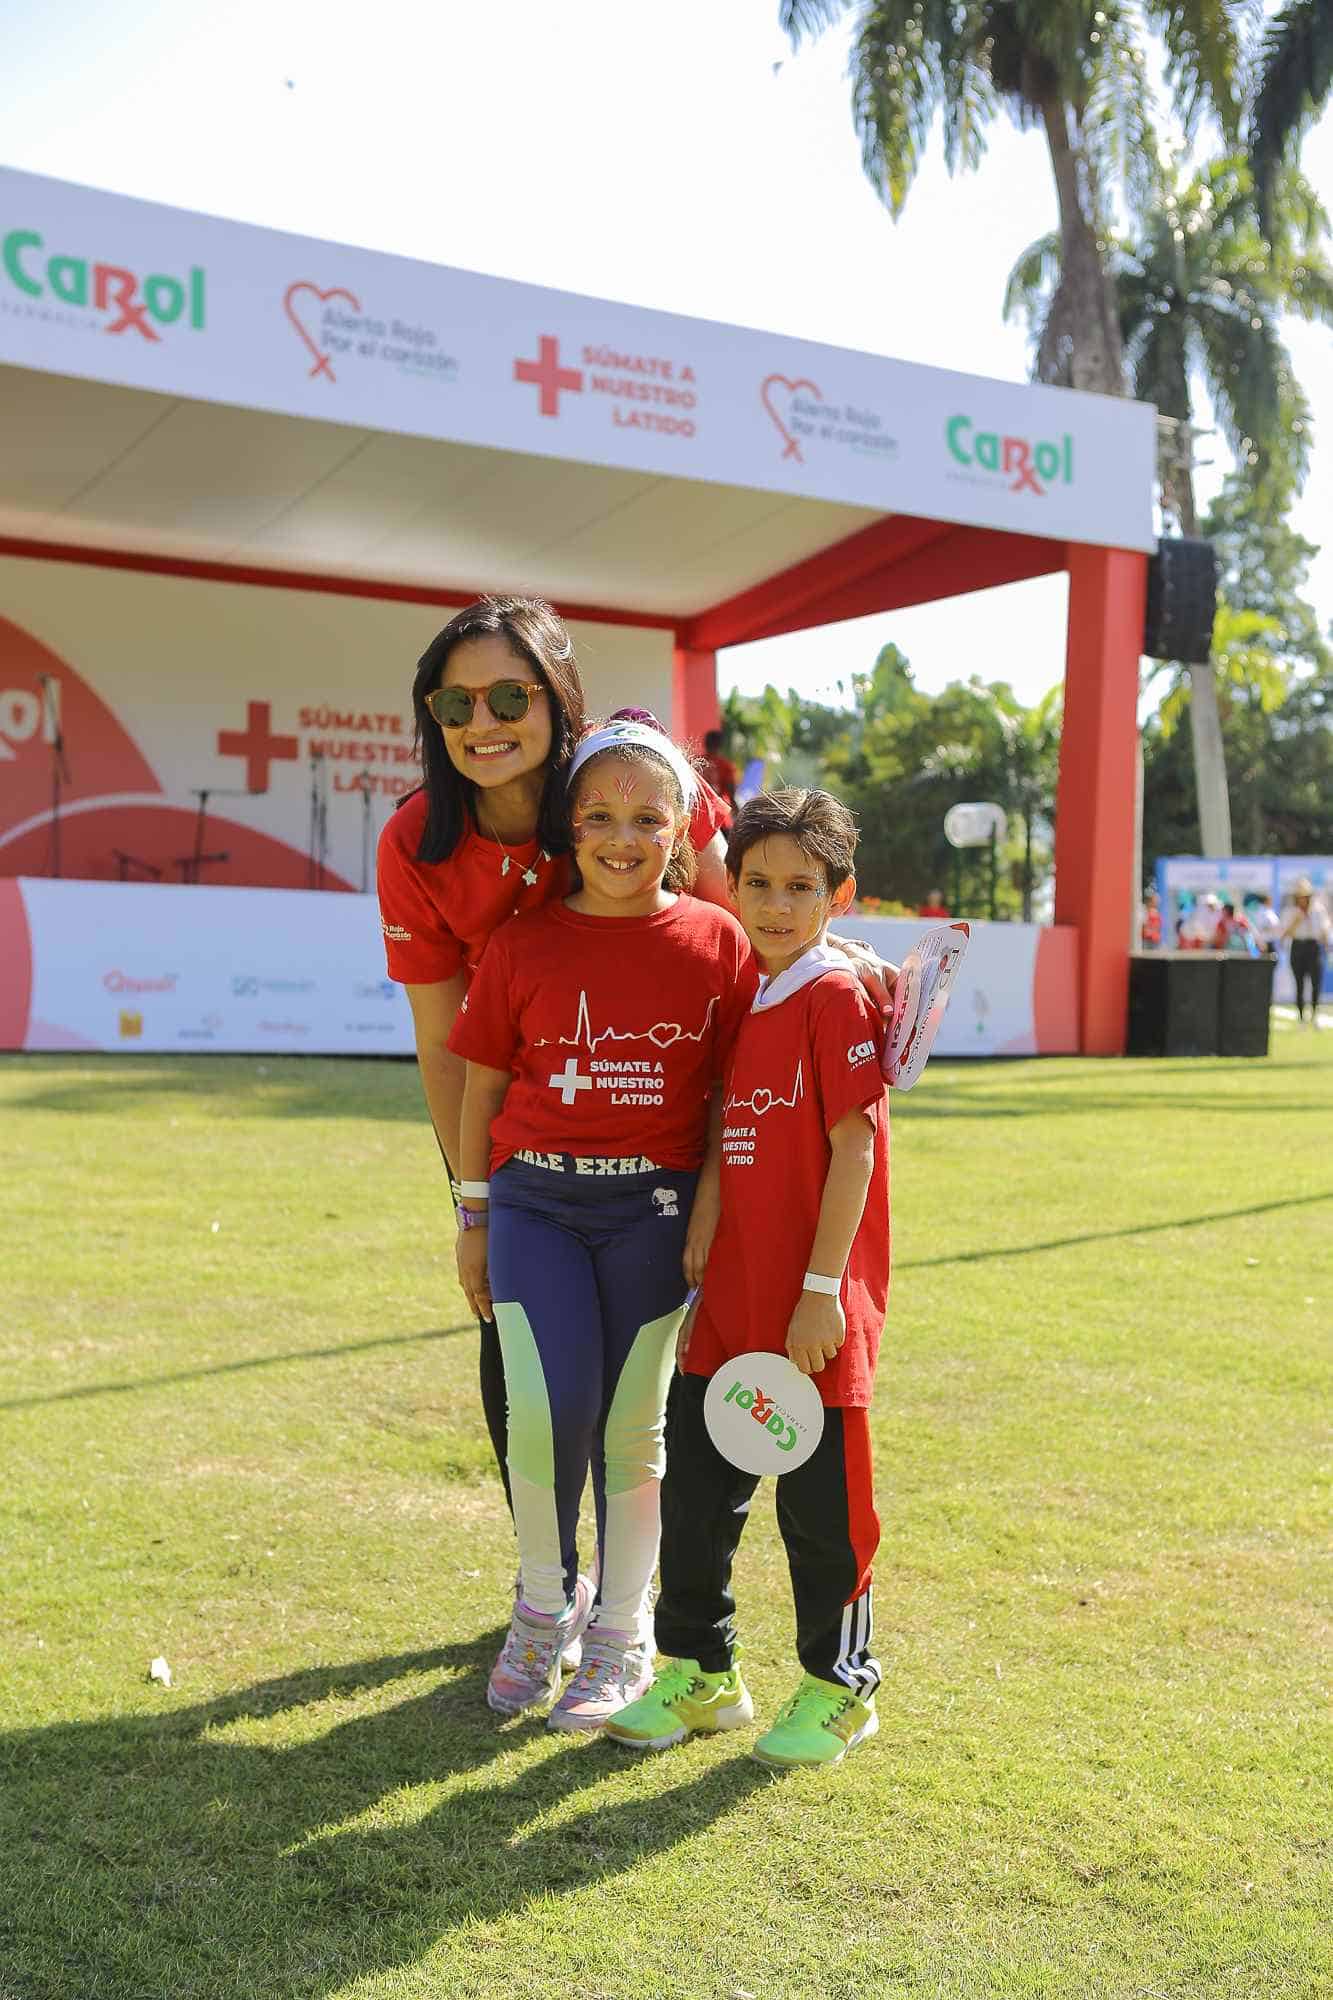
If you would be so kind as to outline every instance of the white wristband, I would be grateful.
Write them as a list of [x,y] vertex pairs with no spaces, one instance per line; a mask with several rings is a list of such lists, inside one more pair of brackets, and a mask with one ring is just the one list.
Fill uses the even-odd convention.
[[802,1283],[803,1291],[823,1294],[837,1297],[840,1293],[842,1279],[807,1271],[804,1275]]
[[471,1200],[489,1200],[489,1181],[468,1181],[464,1180],[459,1183],[459,1192],[462,1197]]

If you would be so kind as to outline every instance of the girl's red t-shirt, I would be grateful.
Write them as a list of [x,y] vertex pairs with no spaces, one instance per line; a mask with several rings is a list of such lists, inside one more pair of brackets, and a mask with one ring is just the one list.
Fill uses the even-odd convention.
[[802,1292],[831,1157],[827,1134],[849,1111],[864,1110],[875,1127],[874,1161],[869,1189],[839,1295],[848,1332],[837,1357],[811,1378],[827,1407],[868,1407],[887,1302],[890,1259],[887,1104],[879,1061],[884,1025],[853,973],[831,970],[778,1004],[746,1015],[736,1040],[725,1086],[720,1222],[713,1242],[685,1363],[688,1372],[711,1376],[727,1359],[756,1350],[784,1353],[788,1327]]
[[682,895],[665,911],[642,917],[606,919],[575,913],[559,902],[517,917],[492,937],[448,1040],[454,1054],[496,1070],[512,1069],[513,1081],[492,1129],[492,1172],[518,1151],[643,1159],[655,1166],[693,1169],[703,1157],[709,1097],[758,982],[750,947],[736,918],[714,906]]
[[[377,884],[388,975],[405,984],[435,984],[475,971],[490,936],[515,913],[567,896],[573,883],[568,857],[549,857],[535,840],[505,848],[470,826],[447,861],[425,864],[416,859],[425,824],[427,799],[423,788],[409,796],[387,821],[378,843]],[[691,827],[691,839],[698,852],[726,822],[726,806],[702,784]]]

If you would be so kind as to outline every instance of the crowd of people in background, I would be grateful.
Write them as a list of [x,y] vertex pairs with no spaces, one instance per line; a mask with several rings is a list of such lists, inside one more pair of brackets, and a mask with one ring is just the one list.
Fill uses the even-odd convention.
[[[1318,1025],[1318,1006],[1323,987],[1326,956],[1333,933],[1333,918],[1307,876],[1295,881],[1280,912],[1267,892],[1253,894],[1240,903],[1212,892],[1182,901],[1175,919],[1173,948],[1183,951],[1224,951],[1279,958],[1286,950],[1295,982],[1298,1019]],[[1145,890],[1139,923],[1139,946],[1146,951],[1164,947],[1164,916],[1155,887]]]

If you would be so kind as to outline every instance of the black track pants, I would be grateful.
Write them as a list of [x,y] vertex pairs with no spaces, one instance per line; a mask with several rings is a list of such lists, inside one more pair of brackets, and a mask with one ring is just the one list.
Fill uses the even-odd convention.
[[[796,1613],[798,1655],[806,1672],[866,1697],[880,1681],[880,1667],[873,1655],[870,1565],[879,1540],[866,1409],[829,1409],[819,1447],[804,1465],[777,1479],[777,1519],[788,1555]],[[735,1610],[730,1573],[758,1478],[734,1468],[713,1446],[702,1415],[707,1378],[688,1374],[678,1381],[668,1415],[666,1472],[662,1495],[661,1591],[654,1620],[658,1650],[669,1657],[696,1659],[705,1672],[725,1671],[736,1657]]]

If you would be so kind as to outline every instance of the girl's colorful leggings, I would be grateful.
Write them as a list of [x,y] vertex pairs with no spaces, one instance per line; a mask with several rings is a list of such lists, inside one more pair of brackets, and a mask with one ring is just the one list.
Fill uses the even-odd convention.
[[489,1274],[505,1367],[509,1428],[508,1466],[525,1601],[539,1612],[563,1614],[579,1568],[576,1539],[580,1500],[591,1469],[601,1558],[597,1622],[611,1630],[636,1632],[658,1554],[665,1404],[687,1289],[681,1259],[697,1174],[669,1169],[644,1169],[642,1161],[543,1154],[512,1158],[490,1178]]

